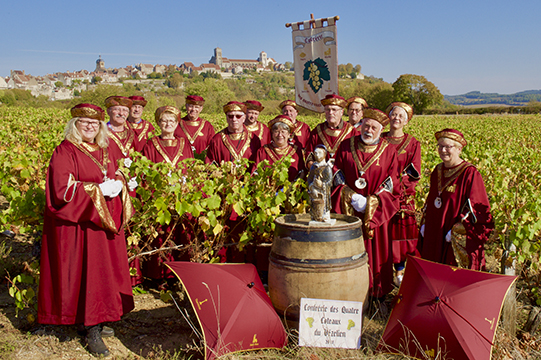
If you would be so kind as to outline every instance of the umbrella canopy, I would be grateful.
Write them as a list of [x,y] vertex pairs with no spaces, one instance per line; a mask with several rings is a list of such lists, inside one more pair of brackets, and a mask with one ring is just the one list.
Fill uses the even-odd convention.
[[202,329],[206,348],[205,358],[210,360],[230,352],[268,348],[282,348],[286,343],[287,337],[284,327],[274,309],[270,299],[263,286],[254,265],[250,264],[208,264],[185,262],[178,261],[165,263],[177,276],[184,286],[188,295]]
[[504,298],[515,277],[452,267],[409,256],[403,280],[398,293],[395,306],[392,311],[378,347],[380,351],[395,353],[399,352],[411,356],[424,359],[428,358],[477,359],[490,359],[493,342]]

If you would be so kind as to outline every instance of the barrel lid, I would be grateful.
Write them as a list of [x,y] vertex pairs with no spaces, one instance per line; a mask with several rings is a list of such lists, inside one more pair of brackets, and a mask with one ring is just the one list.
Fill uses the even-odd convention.
[[293,229],[302,229],[309,232],[326,231],[332,230],[336,231],[353,229],[361,227],[362,221],[358,217],[341,214],[331,214],[331,219],[336,219],[335,224],[331,225],[322,224],[321,226],[310,224],[311,218],[311,214],[288,214],[276,218],[274,223],[278,226]]

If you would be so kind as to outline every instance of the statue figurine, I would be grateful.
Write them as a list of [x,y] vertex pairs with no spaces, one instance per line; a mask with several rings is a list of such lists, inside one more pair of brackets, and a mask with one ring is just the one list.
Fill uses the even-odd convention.
[[332,170],[333,164],[333,160],[326,161],[327,150],[324,145],[317,145],[313,151],[313,155],[315,160],[311,166],[307,180],[308,187],[308,191],[311,201],[311,207],[310,212],[312,221],[321,222],[330,222],[331,190],[333,175]]

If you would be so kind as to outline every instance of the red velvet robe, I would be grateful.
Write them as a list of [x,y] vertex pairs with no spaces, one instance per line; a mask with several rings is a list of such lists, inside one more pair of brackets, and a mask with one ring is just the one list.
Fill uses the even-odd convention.
[[310,137],[310,127],[305,123],[298,120],[296,120],[295,128],[293,129],[292,134],[293,137],[292,144],[297,144],[301,149],[305,149],[306,146]]
[[109,178],[114,179],[116,168],[112,162],[100,168],[91,157],[102,163],[107,150],[96,149],[92,151],[81,146],[87,153],[65,139],[54,151],[48,169],[46,187],[46,202],[40,266],[40,279],[38,299],[38,322],[45,324],[71,324],[82,323],[89,327],[103,322],[118,321],[121,316],[134,308],[125,239],[123,227],[127,222],[133,211],[125,182],[123,192],[114,198],[104,197],[98,185],[104,181],[104,170]]
[[215,134],[215,130],[211,123],[203,119],[199,118],[195,121],[191,121],[186,117],[181,119],[175,131],[175,136],[186,138],[192,146],[192,152],[195,154],[199,154],[206,150]]
[[346,122],[342,122],[343,125],[341,129],[330,129],[326,121],[317,125],[311,132],[306,148],[307,157],[314,150],[317,145],[322,144],[326,146],[329,156],[334,158],[334,155],[338,150],[342,142],[355,134],[355,130],[353,126]]
[[264,124],[258,121],[256,123],[251,126],[246,126],[247,130],[251,133],[259,138],[261,143],[261,146],[268,144],[271,142],[271,137],[269,128]]
[[[167,162],[173,166],[177,167],[180,161],[189,158],[194,158],[190,144],[186,139],[177,137],[173,140],[164,140],[159,137],[155,137],[148,141],[141,153],[150,160],[156,163],[161,162]],[[163,262],[181,260],[178,252],[172,252],[168,254],[163,253],[159,254],[151,255],[149,259],[144,262],[143,269],[143,276],[154,279],[161,279],[174,277],[171,271],[163,265]],[[167,224],[161,227],[160,235],[152,242],[151,246],[156,249],[161,247],[166,240],[172,229]],[[185,238],[180,233],[176,233],[170,238],[175,244],[186,243],[181,240]]]
[[[448,169],[441,163],[437,165],[431,175],[429,193],[425,205],[424,223],[425,227],[424,239],[420,241],[421,256],[425,259],[445,264],[456,265],[451,242],[445,242],[445,236],[455,223],[459,222],[466,212],[462,210],[468,198],[470,200],[477,222],[473,223],[471,214],[462,222],[466,230],[466,249],[471,261],[471,269],[480,270],[485,269],[484,246],[494,228],[494,224],[490,211],[490,205],[481,175],[474,166],[464,161],[455,167]],[[438,194],[441,199],[441,205],[439,209],[434,205]],[[441,186],[441,194],[438,193]]]
[[[363,221],[363,234],[365,246],[368,256],[371,276],[370,283],[370,294],[375,297],[380,297],[390,292],[393,287],[393,265],[392,248],[388,224],[391,218],[395,215],[399,208],[399,190],[397,176],[397,156],[396,151],[385,139],[381,139],[377,145],[364,145],[359,135],[343,141],[335,157],[335,170],[341,170],[344,175],[346,184],[351,190],[368,198],[371,194],[380,199],[371,216],[353,210],[353,215],[360,217]],[[362,177],[366,180],[367,184],[364,189],[357,188],[355,182],[360,177],[357,165],[353,157],[352,145],[359,158],[361,166],[371,165],[365,169],[365,173]],[[339,185],[333,193],[333,208],[338,213],[343,213],[340,203],[343,195],[344,185]],[[381,186],[389,176],[392,181],[393,187],[391,192],[383,190]]]
[[418,235],[418,227],[415,215],[415,196],[416,192],[415,187],[419,180],[407,175],[404,171],[411,163],[420,176],[421,173],[421,149],[419,141],[411,135],[406,134],[400,138],[389,137],[389,132],[382,133],[382,137],[388,140],[391,146],[396,148],[398,164],[397,168],[399,181],[401,187],[400,204],[400,210],[391,220],[389,224],[392,242],[394,263],[400,263],[406,260],[407,255],[420,256],[417,249]]
[[233,140],[229,131],[225,128],[213,137],[208,147],[205,161],[210,164],[214,161],[219,164],[223,161],[232,161],[244,158],[254,161],[257,150],[261,147],[259,138],[250,134],[246,128],[243,129],[242,135],[234,136],[235,140]]
[[280,150],[279,154],[272,144],[268,144],[263,146],[257,151],[255,159],[255,165],[259,164],[262,160],[268,160],[270,165],[288,155],[291,155],[292,159],[291,165],[288,171],[288,179],[291,181],[295,180],[298,175],[300,171],[305,170],[305,164],[302,150],[298,146],[294,145],[288,145],[284,150]]
[[148,121],[141,119],[140,123],[132,123],[128,122],[129,126],[134,130],[136,136],[135,151],[141,152],[147,141],[151,137],[151,133],[155,130],[154,126]]

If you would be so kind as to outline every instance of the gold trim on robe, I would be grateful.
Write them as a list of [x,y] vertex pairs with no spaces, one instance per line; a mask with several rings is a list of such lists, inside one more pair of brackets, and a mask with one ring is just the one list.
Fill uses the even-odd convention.
[[363,225],[365,232],[368,236],[369,239],[373,238],[374,234],[374,230],[370,228],[370,222],[376,211],[380,203],[379,197],[376,195],[370,195],[367,197],[367,201],[364,216]]
[[[321,123],[316,126],[316,130],[318,134],[319,138],[326,147],[330,154],[335,154],[344,138],[351,133],[354,128],[350,123],[344,123],[343,129],[334,130],[336,129],[329,129],[325,123]],[[331,147],[329,142],[323,133],[325,131],[330,137],[338,137],[333,147]],[[322,130],[323,126],[325,126],[326,130]]]
[[[112,139],[117,145],[121,151],[124,156],[128,155],[130,151],[129,151],[133,144],[135,136],[135,133],[130,127],[126,126],[122,132],[115,132],[110,129],[108,134],[110,139]],[[122,140],[127,139],[123,144]]]
[[[69,174],[69,175],[67,187],[63,197],[63,200],[68,203],[72,201],[75,194],[76,188],[78,181],[77,181],[72,173]],[[72,194],[70,200],[66,199],[66,194],[67,196],[69,189],[73,186]]]
[[102,228],[106,230],[112,231],[114,233],[118,233],[120,229],[116,229],[116,226],[107,206],[106,201],[100,189],[98,184],[94,183],[86,182],[83,185],[85,192],[89,195],[100,218],[102,224]]
[[[469,167],[474,165],[464,161],[462,163],[451,169],[444,169],[443,163],[437,164],[438,186],[438,194],[440,194],[454,181]],[[449,192],[454,192],[454,187],[452,191]],[[443,183],[442,185],[442,181],[446,181]]]
[[[203,136],[202,130],[205,124],[206,120],[201,119],[200,121],[196,121],[180,120],[179,125],[186,136],[189,142],[193,145],[198,136]],[[189,132],[185,126],[185,123],[192,126],[196,125],[200,125],[199,126],[192,136]]]
[[[273,161],[273,162],[277,162],[278,161],[284,157],[289,155],[293,156],[296,152],[297,151],[297,147],[296,145],[290,146],[292,145],[287,145],[286,147],[282,149],[276,148],[273,146],[267,144],[263,146],[263,147],[266,153]],[[295,162],[294,158],[291,163]]]
[[[243,132],[239,134],[235,134],[229,135],[231,134],[226,133],[228,129],[223,129],[220,133],[224,146],[227,148],[234,160],[238,160],[242,159],[244,154],[250,145],[250,139],[248,131],[245,129],[243,129]],[[245,141],[240,150],[237,152],[234,146],[230,141],[230,137],[234,137],[232,135],[240,135],[240,141],[244,140]]]
[[250,133],[255,134],[261,140],[264,132],[264,129],[263,124],[258,121],[257,121],[252,125],[245,125],[245,126]]
[[136,130],[141,130],[142,128],[142,132],[138,135],[138,141],[141,142],[146,136],[148,140],[148,130],[150,125],[149,122],[147,122],[143,120],[141,120],[141,122],[137,124],[133,123],[130,123],[131,127]]
[[[176,140],[173,146],[176,146],[176,154],[172,161],[167,152],[163,147],[167,144],[168,140],[164,140],[158,137],[151,138],[151,140],[159,154],[163,157],[165,161],[174,167],[176,166],[181,156],[182,156],[185,143],[185,138],[177,138],[173,140]],[[163,141],[165,144],[161,145]]]

